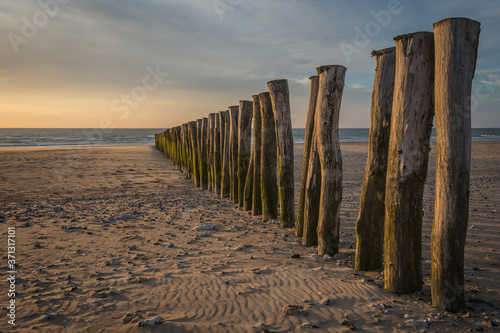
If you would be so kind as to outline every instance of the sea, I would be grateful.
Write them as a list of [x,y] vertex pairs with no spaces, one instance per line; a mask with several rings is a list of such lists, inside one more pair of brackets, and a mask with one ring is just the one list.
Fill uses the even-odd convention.
[[[87,146],[109,146],[154,145],[154,134],[164,131],[164,129],[52,129],[29,129],[10,128],[6,129],[0,129],[0,147],[28,147]],[[369,135],[369,129],[339,129],[339,138],[340,142],[367,142]],[[500,141],[500,128],[474,128],[472,131],[472,141]],[[304,139],[305,129],[298,128],[293,130],[294,143],[303,143]],[[431,140],[435,140],[435,132],[434,129],[431,135]]]

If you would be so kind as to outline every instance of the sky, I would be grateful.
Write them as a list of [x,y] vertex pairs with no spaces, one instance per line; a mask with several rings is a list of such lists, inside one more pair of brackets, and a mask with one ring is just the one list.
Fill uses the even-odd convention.
[[466,17],[481,22],[481,30],[476,71],[472,92],[472,127],[500,127],[500,0],[422,0],[359,0],[355,1],[323,0],[39,0],[1,0],[0,5],[0,128],[168,128],[224,110],[242,100],[251,100],[253,95],[267,91],[267,81],[285,78],[289,83],[293,128],[305,128],[310,86],[309,76],[316,75],[316,66],[338,64],[347,67],[340,119],[340,128],[368,128],[370,119],[370,106],[375,64],[370,51],[394,46],[393,37],[417,31],[432,31],[433,22],[450,17]]

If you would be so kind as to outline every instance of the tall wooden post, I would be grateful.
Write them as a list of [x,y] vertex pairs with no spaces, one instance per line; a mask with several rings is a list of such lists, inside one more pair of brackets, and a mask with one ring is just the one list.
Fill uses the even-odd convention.
[[221,195],[221,164],[220,141],[221,137],[220,124],[220,114],[216,112],[215,116],[214,139],[213,147],[214,155],[213,157],[214,161],[214,191],[217,195]]
[[450,18],[434,23],[435,59],[435,104],[437,155],[436,174],[436,194],[434,218],[431,241],[432,263],[432,275],[431,282],[432,302],[436,307],[455,312],[465,307],[464,288],[464,249],[468,224],[471,151],[471,90],[475,69],[480,28],[479,22],[464,18]]
[[229,197],[231,189],[230,186],[230,134],[231,120],[229,110],[225,110],[224,139],[223,157],[222,174],[222,188],[221,197]]
[[296,222],[295,235],[299,237],[303,237],[304,219],[304,205],[306,190],[306,183],[308,171],[309,159],[311,149],[312,137],[314,129],[314,119],[319,83],[319,76],[310,76],[311,85],[308,112],[306,121],[306,125],[304,139],[303,153],[302,174],[299,198],[297,219]]
[[368,154],[360,200],[356,229],[357,240],[356,245],[355,270],[372,271],[382,269],[383,265],[384,230],[385,196],[388,151],[390,134],[390,126],[393,98],[395,74],[395,47],[371,52],[376,58],[376,65],[371,104],[371,116],[369,138]]
[[230,198],[234,204],[238,203],[238,178],[237,176],[238,166],[238,116],[239,106],[229,106],[230,121],[229,154],[230,189]]
[[200,186],[200,178],[198,161],[198,157],[197,134],[197,123],[196,121],[192,121],[188,123],[190,136],[191,152],[191,161],[193,174],[194,178],[195,186],[198,187]]
[[289,92],[287,80],[275,80],[267,83],[271,98],[275,122],[277,139],[278,159],[279,188],[280,208],[280,224],[282,228],[286,228],[293,227],[295,222],[294,217],[294,165],[293,142],[293,137],[290,106],[289,99]]
[[260,103],[259,95],[253,95],[253,142],[252,146],[253,156],[253,179],[252,202],[252,213],[254,216],[263,214],[262,213],[261,186],[261,144],[262,140],[261,136],[262,130],[261,132],[262,125]]
[[238,199],[239,207],[243,207],[244,188],[250,159],[251,150],[251,128],[253,111],[252,102],[250,101],[240,101],[239,104],[238,131]]
[[200,172],[201,180],[201,189],[204,190],[208,189],[208,165],[207,161],[208,155],[207,141],[208,129],[208,118],[204,117],[202,119],[201,134],[200,138],[201,160]]
[[262,220],[265,221],[277,218],[278,193],[277,176],[277,155],[276,138],[275,125],[270,94],[266,92],[259,94],[260,105],[262,124],[262,128],[261,132],[262,136],[261,143],[261,189],[262,211]]
[[321,172],[321,195],[319,204],[318,229],[318,254],[322,255],[326,254],[331,255],[338,253],[339,244],[340,208],[342,197],[342,162],[341,153],[338,135],[338,124],[346,70],[344,66],[336,65],[318,67],[319,80],[318,97],[315,115],[315,129],[317,129],[317,143]]
[[403,294],[415,292],[421,289],[422,283],[421,263],[423,200],[423,192],[428,168],[429,144],[434,111],[434,43],[433,32],[418,32],[411,34],[394,37],[396,44],[396,56],[395,79],[387,170],[385,208],[385,247],[384,276],[385,288],[389,291]]

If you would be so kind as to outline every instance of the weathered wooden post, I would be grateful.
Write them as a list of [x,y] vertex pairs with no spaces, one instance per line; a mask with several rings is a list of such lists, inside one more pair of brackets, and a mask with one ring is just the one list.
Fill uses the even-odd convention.
[[317,245],[318,241],[318,235],[317,230],[319,214],[319,207],[321,191],[321,179],[320,164],[317,143],[317,129],[315,129],[313,133],[310,152],[309,155],[308,171],[305,185],[306,189],[304,201],[304,217],[303,226],[302,245],[309,246]]
[[287,80],[275,80],[267,83],[271,98],[275,122],[277,140],[278,158],[279,191],[280,207],[280,224],[282,228],[286,228],[293,227],[295,222],[294,217],[294,165],[293,142],[293,137],[290,106],[289,99],[289,92]]
[[253,179],[252,202],[252,213],[254,216],[263,214],[262,213],[261,186],[261,145],[262,139],[261,134],[262,122],[261,117],[260,100],[259,95],[253,95],[253,145]]
[[368,155],[361,194],[356,227],[357,240],[356,245],[355,269],[362,271],[373,271],[382,269],[383,265],[384,230],[385,194],[388,152],[390,133],[390,126],[394,87],[395,73],[395,47],[371,52],[376,58],[376,65],[371,104],[371,116],[369,138]]
[[466,18],[450,18],[434,23],[435,59],[435,103],[437,162],[436,167],[436,193],[434,219],[431,240],[432,264],[431,289],[433,306],[455,312],[465,307],[464,286],[464,249],[468,224],[471,151],[471,90],[475,69],[480,29],[480,23]]
[[224,162],[224,155],[225,133],[225,111],[220,111],[219,114],[219,124],[220,138],[219,142],[220,144],[219,148],[220,162],[220,181],[219,185],[221,197],[222,197],[223,180]]
[[265,221],[277,218],[278,193],[277,176],[277,156],[276,137],[274,117],[270,95],[269,93],[265,92],[259,94],[260,105],[262,125],[261,134],[262,134],[261,145],[261,190],[262,212],[262,220]]
[[238,116],[239,106],[229,106],[230,122],[230,129],[229,160],[230,184],[230,198],[234,204],[238,203],[238,179],[237,175],[238,167]]
[[254,151],[252,150],[250,155],[249,164],[246,177],[245,182],[243,197],[243,210],[246,211],[251,211],[252,209],[253,191],[253,186],[254,178],[253,180],[254,169],[254,165],[253,161],[254,155]]
[[202,177],[201,173],[202,165],[202,157],[201,155],[202,149],[200,145],[201,136],[202,130],[202,119],[197,119],[196,122],[196,128],[197,134],[196,138],[197,150],[197,161],[199,181],[198,187],[202,188]]
[[208,188],[209,192],[215,192],[215,186],[214,188],[215,183],[214,176],[214,146],[215,124],[215,113],[210,113],[208,119],[209,119],[208,142],[207,141],[208,151]]
[[213,147],[214,155],[213,157],[214,161],[214,191],[217,195],[221,195],[221,164],[220,143],[221,135],[220,126],[220,114],[216,112],[215,116],[214,139]]
[[208,133],[208,118],[204,117],[202,119],[201,134],[200,138],[201,160],[200,174],[201,178],[201,189],[204,190],[208,189],[208,160],[207,162],[208,154],[207,141],[208,141],[207,137]]
[[224,120],[225,118],[224,127],[225,127],[224,132],[224,146],[223,151],[222,178],[222,186],[221,197],[229,197],[231,189],[230,186],[230,126],[231,122],[229,110],[226,110]]
[[185,169],[185,175],[186,179],[191,177],[190,169],[188,161],[189,161],[188,134],[188,128],[187,123],[183,123],[181,127],[182,158],[182,163]]
[[297,219],[296,224],[295,235],[299,237],[303,237],[304,219],[304,205],[306,190],[306,183],[308,171],[309,159],[314,128],[314,119],[319,83],[319,76],[312,76],[309,78],[311,81],[311,85],[309,103],[304,139],[303,153],[302,174],[299,198]]
[[395,81],[388,158],[385,201],[385,228],[384,232],[385,246],[384,275],[385,289],[392,292],[404,294],[419,291],[422,285],[421,256],[422,240],[423,192],[428,168],[429,144],[434,111],[434,40],[432,32],[419,32],[395,37],[396,51]]
[[197,134],[197,121],[192,121],[188,123],[190,135],[191,145],[191,153],[192,151],[191,158],[192,167],[194,178],[195,186],[198,187],[200,186],[200,178],[198,161],[198,157]]
[[238,201],[239,207],[243,207],[244,188],[250,159],[251,150],[251,129],[253,110],[252,101],[239,101],[238,131]]
[[181,138],[181,130],[182,132],[181,126],[177,126],[175,129],[175,134],[174,132],[175,138],[175,157],[177,169],[182,172],[182,157]]
[[321,194],[319,205],[318,228],[318,255],[322,255],[326,254],[331,255],[338,253],[339,244],[340,208],[342,197],[342,162],[341,153],[338,135],[338,124],[346,70],[345,66],[335,65],[317,67],[319,78],[318,98],[315,115],[315,123],[314,127],[317,131],[317,143],[321,172]]

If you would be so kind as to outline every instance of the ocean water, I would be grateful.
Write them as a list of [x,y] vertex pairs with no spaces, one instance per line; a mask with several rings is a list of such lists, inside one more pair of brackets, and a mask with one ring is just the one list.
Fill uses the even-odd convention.
[[[138,145],[154,145],[154,134],[164,131],[164,129],[109,129],[105,130],[97,129],[0,129],[0,147],[26,147],[49,146],[115,146]],[[367,142],[369,135],[369,129],[339,129],[339,136],[340,142]],[[489,129],[472,129],[472,141],[500,141],[500,128],[491,128]],[[305,129],[293,129],[294,143],[303,143],[304,139]],[[430,139],[435,141],[435,133],[434,128]]]

